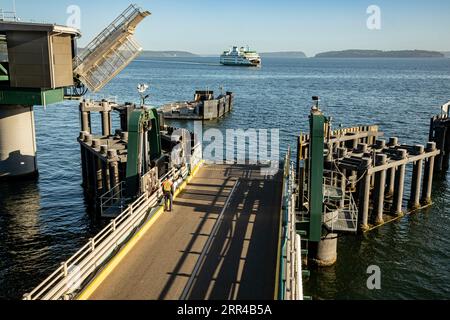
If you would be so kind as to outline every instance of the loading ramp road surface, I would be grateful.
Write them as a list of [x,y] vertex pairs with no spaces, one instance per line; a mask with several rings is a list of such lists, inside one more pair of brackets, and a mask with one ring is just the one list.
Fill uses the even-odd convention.
[[260,166],[235,165],[204,165],[180,195],[174,202],[174,210],[163,214],[152,226],[91,295],[89,299],[98,300],[242,300],[256,299],[271,300],[274,296],[282,191],[282,175],[278,174],[273,177],[262,176]]

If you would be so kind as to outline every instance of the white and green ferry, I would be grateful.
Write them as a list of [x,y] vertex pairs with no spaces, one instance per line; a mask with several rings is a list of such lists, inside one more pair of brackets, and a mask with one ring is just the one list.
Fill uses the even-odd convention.
[[259,54],[255,51],[251,51],[248,47],[244,47],[238,48],[237,46],[233,46],[229,51],[224,51],[220,58],[220,63],[223,65],[236,66],[240,66],[261,67],[261,58]]

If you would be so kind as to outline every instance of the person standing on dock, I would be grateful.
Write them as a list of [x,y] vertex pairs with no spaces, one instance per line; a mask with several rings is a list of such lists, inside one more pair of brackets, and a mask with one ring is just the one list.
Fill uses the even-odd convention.
[[164,198],[164,210],[167,211],[171,212],[172,211],[173,201],[173,183],[171,179],[167,179],[163,184]]

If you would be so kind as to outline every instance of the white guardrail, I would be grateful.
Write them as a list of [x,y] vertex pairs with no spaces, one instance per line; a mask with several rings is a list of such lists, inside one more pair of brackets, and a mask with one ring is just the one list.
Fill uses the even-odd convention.
[[301,237],[297,234],[296,221],[297,221],[295,204],[296,200],[296,196],[294,192],[294,184],[295,170],[292,163],[290,167],[288,186],[287,184],[286,196],[288,197],[287,202],[287,236],[283,258],[285,267],[284,274],[284,300],[304,300],[303,289],[303,281],[301,245]]
[[[143,194],[133,203],[126,208],[118,217],[113,220],[100,232],[68,260],[61,264],[61,266],[31,292],[23,296],[24,300],[69,300],[74,299],[77,295],[89,282],[100,268],[114,256],[115,251],[125,244],[128,240],[139,228],[148,219],[153,216],[159,207],[160,200],[163,195],[162,189],[160,187],[159,190],[150,195],[147,192]],[[176,190],[189,175],[189,168],[186,166],[179,170],[172,170],[160,180],[162,181],[172,176],[178,177],[174,184]],[[194,155],[191,159],[190,164],[191,171],[200,164],[202,151],[201,146],[197,146],[194,150]]]

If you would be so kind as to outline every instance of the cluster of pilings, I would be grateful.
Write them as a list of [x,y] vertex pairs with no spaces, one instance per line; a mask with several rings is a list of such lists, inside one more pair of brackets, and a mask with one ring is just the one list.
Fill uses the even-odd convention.
[[[129,123],[132,112],[148,110],[129,103],[119,104],[105,100],[99,101],[84,100],[80,104],[81,131],[78,139],[81,149],[81,156],[83,184],[87,200],[99,211],[102,203],[102,198],[107,199],[121,195],[126,183],[127,194],[122,195],[131,198],[139,194],[128,194],[128,190],[132,190],[128,184],[128,174],[130,155],[130,144],[136,145],[137,158],[132,164],[137,167],[141,178],[152,170],[151,180],[147,184],[152,185],[169,171],[171,166],[183,161],[186,152],[172,152],[180,148],[181,141],[191,142],[193,145],[195,141],[194,135],[186,130],[166,126],[161,114],[159,114],[159,127],[155,130],[158,134],[152,135],[153,129],[146,125],[139,134],[139,141],[132,141],[132,136],[129,131]],[[92,131],[92,116],[95,112],[100,114],[102,133],[95,135]],[[118,112],[120,120],[120,128],[113,131],[111,112]],[[161,150],[156,150],[154,143],[160,143]],[[158,154],[152,158],[152,152]]]
[[[127,118],[127,112],[121,112],[120,115],[123,123],[120,130],[117,130],[113,136],[112,129],[111,113],[117,104],[106,101],[96,102],[87,100],[80,103],[81,126],[82,130],[78,139],[81,149],[83,186],[88,199],[95,202],[101,196],[117,186],[122,181],[125,179],[127,155],[128,132],[126,132]],[[95,136],[92,131],[91,116],[94,112],[100,113],[101,118],[102,130],[101,136]]]
[[[379,137],[383,136],[383,133],[379,131],[379,127],[375,125],[371,126],[361,126],[331,131],[331,128],[327,122],[324,130],[326,134],[327,143],[324,147],[327,151],[332,150],[336,153],[341,152],[345,149],[349,151],[357,148],[359,144],[373,144],[377,139]],[[301,134],[298,139],[297,170],[297,178],[299,189],[299,193],[304,202],[306,198],[308,182],[310,147],[310,140],[311,136],[308,134]],[[332,152],[327,152],[325,164],[325,169],[332,171],[336,170],[334,163],[334,157],[339,155]],[[351,187],[352,192],[356,190],[355,180],[354,180]],[[303,206],[303,202],[300,201],[301,207],[298,208],[299,210],[308,209]],[[335,175],[336,180],[339,176]],[[339,184],[337,180],[335,185]]]
[[[441,153],[437,148],[435,142],[429,142],[426,146],[420,145],[411,146],[399,143],[398,138],[392,137],[387,141],[380,138],[384,135],[377,126],[365,126],[332,131],[326,125],[325,132],[325,166],[326,172],[336,172],[330,184],[352,194],[358,208],[358,219],[359,231],[366,231],[405,214],[431,204],[431,200],[435,160]],[[308,182],[307,171],[308,173],[309,135],[301,135],[298,144],[298,179],[300,195],[304,197]],[[404,204],[406,179],[406,170],[408,165],[412,166],[412,173],[410,182],[411,190],[407,204]]]
[[[420,145],[412,146],[399,144],[397,138],[390,138],[388,143],[384,140],[376,140],[374,144],[359,143],[355,149],[339,148],[334,151],[335,158],[334,164],[339,171],[343,173],[349,183],[349,188],[353,189],[355,199],[358,205],[359,217],[359,226],[361,231],[366,231],[372,226],[376,226],[403,215],[408,211],[413,211],[431,204],[431,195],[433,180],[435,158],[439,153],[434,142],[428,143],[426,147]],[[406,181],[406,169],[407,165],[412,165],[412,172],[410,184],[411,188],[408,204],[404,207],[404,193]]]
[[[297,220],[297,229],[308,242],[308,260],[314,262],[319,266],[329,266],[334,264],[337,258],[337,239],[339,233],[358,232],[367,232],[386,223],[396,220],[400,217],[431,205],[434,174],[448,169],[450,158],[450,102],[443,106],[441,114],[431,119],[429,142],[425,145],[413,145],[401,144],[396,136],[386,140],[381,138],[385,136],[376,125],[349,128],[332,131],[331,126],[331,119],[325,117],[319,107],[319,97],[313,97],[313,105],[310,116],[310,134],[301,134],[298,139],[297,169],[296,174],[298,196],[296,200]],[[411,189],[408,195],[405,190]]]

